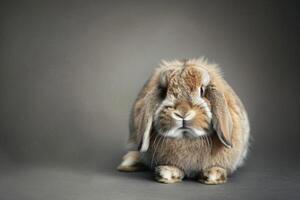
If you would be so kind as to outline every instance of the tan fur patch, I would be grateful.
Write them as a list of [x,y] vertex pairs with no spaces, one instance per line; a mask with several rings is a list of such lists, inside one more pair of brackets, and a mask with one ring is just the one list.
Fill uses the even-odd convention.
[[194,67],[186,67],[182,74],[182,76],[185,81],[185,82],[190,89],[192,91],[193,91],[200,87],[201,81],[201,76],[198,70]]

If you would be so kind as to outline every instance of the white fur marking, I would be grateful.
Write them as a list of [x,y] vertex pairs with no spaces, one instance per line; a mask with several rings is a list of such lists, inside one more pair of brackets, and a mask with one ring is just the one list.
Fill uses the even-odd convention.
[[190,128],[182,129],[178,126],[176,127],[171,129],[163,133],[159,133],[162,135],[166,137],[178,138],[182,138],[185,132],[190,133],[187,136],[191,138],[196,137],[205,136],[203,135],[208,135],[209,133],[203,129],[199,128]]
[[167,170],[161,170],[161,171],[160,175],[164,178],[170,180],[172,179],[172,175],[171,171]]
[[216,173],[215,172],[209,175],[209,180],[211,181],[215,181],[218,177]]
[[134,159],[132,158],[127,158],[122,161],[121,166],[131,166],[135,164],[136,163],[138,162]]
[[179,138],[183,136],[183,135],[181,131],[177,131],[179,130],[178,127],[174,127],[176,128],[173,128],[167,131],[167,132],[162,133],[160,134],[166,137],[168,137]]
[[185,120],[190,120],[194,118],[196,114],[197,113],[193,110],[190,110],[186,115],[184,119]]
[[146,129],[144,133],[143,138],[141,150],[143,152],[147,151],[149,146],[150,138],[150,131],[152,124],[152,118],[149,118],[148,122],[147,123]]
[[207,135],[207,132],[203,129],[193,129],[193,132],[196,133],[197,136],[202,136]]
[[127,167],[132,166],[139,162],[139,152],[137,151],[129,151],[123,158],[123,160],[120,166],[124,166]]

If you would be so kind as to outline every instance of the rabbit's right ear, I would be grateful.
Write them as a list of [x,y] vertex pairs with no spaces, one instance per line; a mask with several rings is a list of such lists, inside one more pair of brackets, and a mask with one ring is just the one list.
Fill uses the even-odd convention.
[[131,116],[130,129],[130,140],[129,138],[130,143],[137,144],[138,150],[144,152],[148,150],[150,142],[150,136],[153,128],[154,118],[155,112],[162,100],[161,92],[160,89],[161,75],[159,71],[156,71],[144,86],[140,92],[134,104]]

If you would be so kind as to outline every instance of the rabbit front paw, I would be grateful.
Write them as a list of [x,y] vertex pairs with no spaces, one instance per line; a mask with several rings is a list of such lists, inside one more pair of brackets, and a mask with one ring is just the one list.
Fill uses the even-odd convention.
[[161,183],[172,183],[181,182],[184,176],[184,172],[180,169],[176,167],[172,166],[168,166],[164,165],[166,166],[157,166],[155,169],[155,177],[156,181],[160,182]]
[[227,179],[227,173],[225,169],[221,167],[213,166],[215,167],[213,167],[203,170],[201,176],[200,175],[199,181],[202,183],[211,185],[218,184],[226,183]]

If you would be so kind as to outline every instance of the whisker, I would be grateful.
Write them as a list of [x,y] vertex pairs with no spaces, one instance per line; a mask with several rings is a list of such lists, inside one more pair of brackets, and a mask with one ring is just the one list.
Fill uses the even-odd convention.
[[[152,169],[153,165],[153,161],[158,147],[160,142],[162,139],[161,140],[162,136],[159,136],[159,138],[156,146],[154,146],[154,150],[152,156],[150,168],[151,167]],[[157,162],[156,163],[157,165]]]
[[156,133],[154,137],[155,137],[152,147],[153,145],[152,154],[151,163],[151,167],[152,169],[152,165],[154,157],[153,151],[153,149],[155,153],[155,146],[158,136]]
[[212,149],[212,142],[210,137],[208,136],[207,135],[207,140],[209,144],[208,149],[208,151],[211,151]]
[[203,146],[206,146],[204,147],[208,146],[206,139],[206,136],[204,134],[202,137],[203,142]]
[[[161,141],[161,143],[158,144],[159,146],[157,149],[158,151],[158,148],[161,148],[159,147],[163,146],[163,142],[166,137],[165,136],[161,136],[162,140],[159,141],[160,142]],[[157,165],[158,164],[156,159],[155,161],[155,165]],[[157,151],[155,152],[157,153]]]

